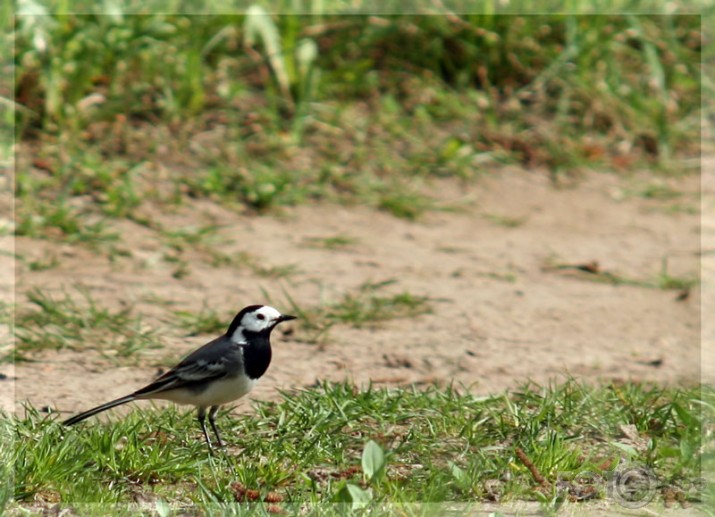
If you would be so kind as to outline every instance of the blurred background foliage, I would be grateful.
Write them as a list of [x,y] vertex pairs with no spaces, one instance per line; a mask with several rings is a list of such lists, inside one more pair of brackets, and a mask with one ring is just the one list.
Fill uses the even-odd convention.
[[[690,171],[700,151],[701,96],[711,97],[712,82],[700,72],[704,49],[703,20],[712,14],[627,15],[605,14],[534,15],[494,14],[518,8],[511,2],[481,4],[483,14],[462,14],[459,3],[425,2],[427,15],[399,14],[400,3],[385,3],[372,14],[337,15],[351,3],[297,2],[271,10],[305,14],[271,14],[258,5],[246,5],[241,14],[149,14],[152,6],[108,1],[91,8],[105,14],[51,14],[70,11],[69,4],[19,0],[15,17],[6,1],[1,10],[7,32],[2,75],[16,80],[2,85],[3,111],[17,122],[16,133],[28,152],[19,154],[17,184],[18,196],[39,194],[52,199],[101,192],[93,197],[108,215],[125,216],[150,193],[157,199],[178,201],[185,195],[227,198],[257,209],[314,198],[358,199],[384,207],[386,197],[400,199],[401,192],[394,193],[395,178],[441,176],[472,178],[493,164],[512,163],[547,169],[555,180],[585,167],[622,171],[644,166],[674,172]],[[140,187],[137,178],[162,179],[156,163],[171,170],[170,193]],[[599,5],[575,2],[570,12],[598,12]],[[206,3],[193,6],[193,12],[216,12],[219,7]],[[178,1],[163,12],[190,9]],[[27,199],[29,210],[42,210]],[[623,9],[644,3],[625,2]]]

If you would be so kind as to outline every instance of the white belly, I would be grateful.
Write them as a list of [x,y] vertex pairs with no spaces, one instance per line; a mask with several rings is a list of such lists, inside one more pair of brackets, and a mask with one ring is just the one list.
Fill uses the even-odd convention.
[[206,407],[225,404],[236,400],[244,396],[250,392],[256,382],[245,376],[240,376],[235,378],[222,379],[212,382],[207,389],[199,393],[183,388],[155,394],[148,398],[155,398],[169,400],[179,404],[188,404],[198,406]]

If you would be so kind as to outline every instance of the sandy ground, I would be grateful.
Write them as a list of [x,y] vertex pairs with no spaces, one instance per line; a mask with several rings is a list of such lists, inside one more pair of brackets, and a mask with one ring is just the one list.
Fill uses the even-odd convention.
[[[529,379],[543,384],[571,375],[588,382],[632,380],[673,384],[697,382],[701,377],[701,307],[713,306],[712,279],[715,272],[715,183],[711,160],[705,163],[701,251],[701,215],[666,210],[673,202],[628,195],[653,177],[621,179],[611,174],[590,174],[570,188],[554,189],[544,174],[510,169],[467,187],[449,181],[433,185],[441,202],[462,207],[459,211],[432,211],[416,223],[364,208],[323,205],[283,209],[280,214],[257,217],[239,214],[203,200],[172,214],[153,214],[164,226],[180,228],[214,221],[222,226],[216,247],[227,254],[249,252],[269,266],[294,264],[298,272],[284,279],[259,278],[247,268],[214,267],[196,257],[186,278],[176,280],[161,257],[164,250],[154,231],[126,220],[114,225],[132,256],[113,261],[80,247],[28,239],[4,239],[2,245],[31,260],[54,252],[61,260],[57,268],[32,273],[18,260],[13,279],[11,258],[3,254],[0,288],[6,301],[12,298],[14,279],[20,307],[27,289],[36,285],[51,294],[83,285],[100,304],[115,308],[128,303],[159,331],[161,347],[138,355],[135,364],[118,364],[92,349],[49,351],[35,355],[36,362],[0,365],[2,408],[20,410],[24,402],[68,414],[128,393],[155,377],[159,363],[167,366],[212,336],[186,337],[186,331],[175,327],[154,299],[172,300],[174,309],[199,311],[204,303],[223,315],[249,304],[266,302],[262,288],[280,309],[289,310],[283,290],[305,308],[333,301],[367,281],[395,280],[385,293],[407,292],[431,297],[432,313],[364,328],[334,327],[322,347],[301,339],[300,330],[274,336],[274,362],[251,396],[255,399],[276,398],[280,389],[302,388],[323,380],[349,379],[359,384],[397,385],[458,383],[483,395],[519,386]],[[684,301],[677,291],[593,282],[568,270],[553,271],[543,267],[551,262],[582,264],[597,260],[601,269],[630,278],[654,279],[666,258],[671,276],[703,276],[702,288],[696,287]],[[666,181],[683,195],[677,202],[699,207],[701,182],[697,176]],[[356,243],[343,251],[307,247],[307,239],[339,235],[354,237]],[[706,324],[702,329],[706,344],[713,341],[715,332]],[[522,223],[512,227],[499,222],[499,217],[518,218]],[[713,364],[710,356],[704,355],[702,364]]]

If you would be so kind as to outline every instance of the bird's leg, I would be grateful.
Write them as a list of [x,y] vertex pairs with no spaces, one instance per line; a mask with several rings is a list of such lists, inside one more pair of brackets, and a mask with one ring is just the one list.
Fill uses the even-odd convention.
[[[212,448],[211,442],[209,438],[205,424],[206,412],[204,407],[198,407],[198,419],[204,436],[210,452]],[[209,415],[209,419],[211,422],[212,417]]]
[[224,444],[220,436],[219,431],[215,423],[215,416],[219,409],[219,405],[215,405],[210,408],[208,415],[208,419],[217,439],[218,447],[223,448]]

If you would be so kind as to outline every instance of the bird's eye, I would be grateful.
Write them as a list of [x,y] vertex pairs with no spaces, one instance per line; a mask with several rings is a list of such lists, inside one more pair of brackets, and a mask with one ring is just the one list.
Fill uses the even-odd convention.
[[265,315],[259,313],[256,317],[260,320],[264,320],[265,319]]

